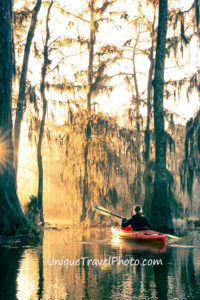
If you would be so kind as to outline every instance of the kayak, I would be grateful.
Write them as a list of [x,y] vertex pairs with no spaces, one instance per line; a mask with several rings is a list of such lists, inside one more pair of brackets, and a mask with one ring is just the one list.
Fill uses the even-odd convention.
[[111,231],[114,236],[118,236],[118,237],[123,239],[130,240],[137,242],[144,242],[155,243],[166,244],[166,238],[167,238],[164,234],[151,230],[136,231],[132,231],[131,227],[121,228],[113,228],[112,226]]
[[132,240],[136,242],[146,242],[159,243],[166,244],[166,239],[167,237],[163,234],[152,230],[134,231],[131,230],[131,227],[125,228],[111,228],[111,232],[112,232],[114,236],[119,236],[117,237],[129,240]]

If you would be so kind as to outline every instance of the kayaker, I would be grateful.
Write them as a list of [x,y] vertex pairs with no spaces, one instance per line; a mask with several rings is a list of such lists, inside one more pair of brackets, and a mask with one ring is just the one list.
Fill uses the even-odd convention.
[[143,213],[142,207],[139,205],[137,205],[133,207],[133,217],[128,220],[125,218],[122,219],[122,222],[121,227],[124,228],[128,226],[129,225],[131,225],[132,229],[133,230],[137,231],[138,230],[142,230],[146,229],[147,230],[151,230],[153,229],[151,225],[142,213]]

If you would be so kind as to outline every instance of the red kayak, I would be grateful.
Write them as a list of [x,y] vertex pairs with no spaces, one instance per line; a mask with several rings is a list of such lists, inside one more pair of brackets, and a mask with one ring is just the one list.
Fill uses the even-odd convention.
[[125,228],[111,228],[112,234],[121,238],[129,240],[132,240],[136,242],[143,242],[160,243],[165,245],[166,243],[166,239],[167,237],[163,234],[152,230],[136,231],[132,231],[131,227],[129,226]]

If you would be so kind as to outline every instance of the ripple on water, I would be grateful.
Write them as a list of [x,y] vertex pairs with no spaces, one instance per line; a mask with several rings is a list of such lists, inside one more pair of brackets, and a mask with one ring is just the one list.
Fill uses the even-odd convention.
[[[111,239],[110,232],[106,229],[84,230],[86,231],[76,230],[72,232],[68,230],[64,231],[49,230],[44,232],[44,236],[43,245],[34,249],[24,249],[20,252],[16,249],[0,249],[1,253],[0,257],[1,295],[2,299],[37,300],[42,299],[46,300],[77,299],[143,299],[141,300],[150,299],[156,300],[163,299],[200,299],[199,285],[200,259],[200,246],[194,241],[185,241],[168,244],[165,249],[155,249],[138,245],[120,242],[118,244]],[[112,264],[108,263],[109,257],[126,261],[133,259],[139,263],[135,265],[130,263],[126,264],[116,262]],[[143,265],[144,260],[151,262],[157,260],[161,260],[163,264],[157,265],[149,264]],[[50,263],[54,260],[57,264]],[[107,260],[107,263],[99,263]]]

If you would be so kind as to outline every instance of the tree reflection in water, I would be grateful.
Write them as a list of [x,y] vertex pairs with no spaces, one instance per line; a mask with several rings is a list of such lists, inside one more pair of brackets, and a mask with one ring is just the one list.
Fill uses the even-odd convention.
[[156,292],[158,299],[167,300],[168,298],[168,282],[169,268],[169,264],[171,257],[171,256],[170,252],[168,252],[163,256],[164,255],[160,255],[160,259],[161,257],[163,261],[163,265],[153,267],[154,271],[154,275],[156,290]]
[[39,259],[38,257],[39,265],[39,275],[38,286],[38,290],[37,294],[38,296],[38,300],[41,300],[43,297],[44,283],[43,268],[43,249],[41,249],[41,251],[39,253]]
[[17,276],[19,271],[20,263],[21,258],[24,251],[23,249],[9,248],[4,248],[0,247],[0,299],[4,300],[13,300],[17,299],[16,295],[17,291],[17,283],[16,285],[17,280]]
[[[0,299],[16,299],[20,300],[29,299],[33,300],[44,299],[53,299],[57,300],[66,299],[145,299],[159,300],[160,299],[200,299],[199,283],[200,273],[199,267],[200,263],[199,245],[188,242],[190,244],[185,246],[186,240],[176,245],[169,245],[163,249],[154,249],[142,247],[140,251],[138,246],[121,242],[118,244],[111,242],[107,229],[82,230],[65,231],[49,230],[45,231],[43,245],[35,249],[27,249],[23,250],[11,249],[0,249],[0,273],[1,277],[0,290]],[[155,266],[141,265],[134,266],[128,265],[127,266],[115,264],[111,265],[89,265],[81,263],[77,266],[52,265],[47,265],[47,259],[58,258],[78,259],[82,257],[87,257],[90,259],[107,259],[109,256],[114,257],[120,257],[123,259],[129,259],[132,257],[141,261],[143,259],[162,259],[163,264]]]

